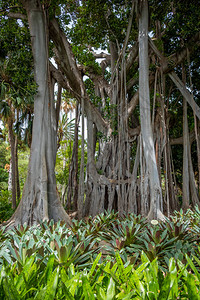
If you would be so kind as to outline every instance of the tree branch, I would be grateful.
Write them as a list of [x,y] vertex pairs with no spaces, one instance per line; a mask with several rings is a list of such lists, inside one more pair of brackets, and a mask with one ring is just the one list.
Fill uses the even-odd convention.
[[141,130],[141,126],[140,125],[134,128],[130,128],[128,129],[129,137],[132,138],[139,135]]
[[180,64],[187,55],[187,49],[192,50],[193,50],[195,45],[197,45],[197,42],[200,42],[200,32],[198,32],[190,39],[189,39],[184,48],[179,51],[178,51],[170,56],[168,57],[169,61],[173,61],[175,65],[176,65]]
[[132,47],[128,55],[126,63],[126,72],[128,72],[133,64],[138,55],[138,42],[136,42]]
[[[169,76],[177,87],[183,96],[185,98],[192,108],[197,117],[200,119],[200,107],[198,106],[193,98],[193,95],[189,92],[185,86],[185,85],[176,74],[174,71],[172,71],[168,74]],[[168,72],[172,69],[169,66],[169,60],[165,57],[163,55],[157,48],[151,39],[149,39],[149,42],[152,49],[161,61],[162,63],[162,68],[164,73],[167,72]],[[183,54],[184,52],[187,56],[187,49],[185,53],[184,50],[180,53],[182,53],[181,58],[183,58]],[[179,56],[175,56],[177,57],[176,64],[179,60],[180,63],[180,58]],[[198,34],[194,36],[197,38],[195,39],[200,38],[200,34]]]
[[110,60],[110,56],[112,55],[103,52],[99,53],[97,53],[94,51],[90,50],[90,51],[94,56],[96,58],[100,58],[98,59],[105,58]]
[[98,75],[94,72],[92,68],[79,64],[77,66],[79,70],[83,75],[87,75],[90,79],[98,83],[98,85],[104,88],[107,95],[110,96],[110,94],[111,90],[110,85],[104,77],[103,75]]
[[[183,135],[182,137],[170,139],[170,143],[171,147],[173,145],[178,145],[183,144]],[[192,144],[195,140],[195,134],[194,130],[190,132],[189,136],[190,144]]]
[[130,101],[128,105],[128,117],[130,117],[130,116],[139,102],[139,88],[137,91],[133,96]]
[[175,53],[168,57],[164,57],[164,56],[158,49],[152,40],[152,39],[149,38],[149,42],[150,46],[154,52],[161,61],[162,63],[162,67],[163,73],[167,73],[171,72],[174,68],[174,67],[178,65],[184,60],[187,55],[187,48],[191,50],[191,52],[196,44],[196,42],[200,42],[200,32],[198,32],[190,39],[185,47],[181,50]]
[[175,84],[183,96],[185,98],[192,108],[194,112],[198,118],[199,120],[200,118],[200,107],[198,106],[193,98],[193,96],[187,89],[184,84],[176,74],[174,71],[168,74],[169,76]]
[[71,86],[71,82],[65,77],[64,73],[57,69],[56,68],[51,62],[50,65],[50,70],[52,75],[61,86],[68,91],[69,91],[70,94],[79,101],[80,104],[81,100],[81,97],[83,97],[85,110],[86,115],[89,115],[92,110],[92,116],[93,120],[92,120],[96,125],[99,131],[100,131],[106,135],[109,128],[108,124],[105,122],[100,113],[97,109],[91,102],[86,92],[83,96],[78,92]]
[[17,19],[26,20],[27,20],[27,16],[21,13],[17,12],[16,13],[14,12],[9,12],[5,15],[8,17]]

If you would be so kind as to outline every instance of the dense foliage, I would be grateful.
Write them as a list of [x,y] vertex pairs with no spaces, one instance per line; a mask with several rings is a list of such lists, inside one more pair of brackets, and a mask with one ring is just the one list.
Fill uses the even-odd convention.
[[188,210],[185,214],[176,212],[174,216],[164,222],[153,221],[149,223],[142,217],[131,214],[120,219],[115,212],[101,214],[95,217],[80,221],[74,220],[71,228],[67,228],[64,223],[44,222],[39,226],[29,227],[25,225],[5,232],[1,229],[0,237],[1,241],[0,252],[0,290],[2,299],[100,299],[104,300],[127,299],[199,299],[200,285],[200,247],[199,230],[200,212],[197,207],[194,211]]
[[6,190],[8,187],[8,169],[7,169],[9,162],[9,157],[8,145],[4,144],[6,143],[1,142],[0,145],[0,154],[1,152],[0,159],[0,190]]

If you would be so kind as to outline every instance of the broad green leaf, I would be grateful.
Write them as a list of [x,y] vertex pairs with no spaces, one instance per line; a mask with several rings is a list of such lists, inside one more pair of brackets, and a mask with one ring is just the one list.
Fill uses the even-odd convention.
[[114,298],[115,294],[115,283],[112,278],[111,276],[107,290],[106,299],[107,300],[112,300]]
[[143,272],[143,270],[145,270],[150,263],[151,262],[145,262],[147,263],[142,263],[136,270],[137,273],[139,274]]
[[49,256],[46,268],[46,273],[45,271],[46,278],[46,282],[47,282],[49,281],[51,276],[52,276],[53,269],[55,257],[53,254]]
[[107,300],[106,295],[102,287],[98,287],[97,289],[98,295],[98,299],[101,300]]
[[171,293],[169,294],[173,297],[171,298],[176,298],[178,295],[178,287],[177,274],[177,270],[174,258],[170,258],[169,263],[169,269],[171,282],[170,285]]

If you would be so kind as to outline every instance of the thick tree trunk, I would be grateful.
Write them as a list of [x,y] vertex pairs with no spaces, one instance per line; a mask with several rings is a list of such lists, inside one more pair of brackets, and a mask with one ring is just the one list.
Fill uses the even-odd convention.
[[159,178],[156,161],[152,130],[150,116],[150,106],[149,83],[149,73],[148,50],[148,0],[141,1],[141,10],[139,18],[139,94],[140,108],[141,126],[141,130],[143,146],[146,163],[149,176],[150,188],[150,210],[147,218],[154,219],[161,218],[162,214],[160,210],[162,198],[162,195]]
[[48,38],[45,21],[45,13],[41,7],[40,1],[36,0],[32,0],[30,1],[22,1],[26,9],[28,15],[28,19],[32,41],[32,48],[34,57],[35,79],[38,86],[38,91],[35,97],[34,108],[34,113],[33,132],[31,150],[28,173],[21,201],[15,213],[10,221],[15,224],[22,224],[26,222],[30,225],[41,222],[46,219],[54,219],[54,221],[63,220],[70,224],[70,220],[61,204],[56,188],[55,171],[54,173],[57,147],[56,134],[56,117],[54,103],[50,96],[48,61]]

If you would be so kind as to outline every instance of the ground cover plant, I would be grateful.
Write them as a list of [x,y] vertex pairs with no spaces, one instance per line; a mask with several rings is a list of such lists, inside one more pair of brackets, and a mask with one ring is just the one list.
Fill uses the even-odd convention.
[[164,222],[148,222],[145,218],[131,214],[119,218],[118,214],[105,212],[95,217],[79,221],[74,219],[69,229],[64,222],[53,223],[53,221],[45,222],[39,225],[30,227],[26,225],[6,231],[2,226],[0,234],[0,299],[98,299],[102,300],[121,299],[200,299],[200,251],[199,230],[200,212],[197,206],[194,211],[189,210],[184,214],[178,211]]

